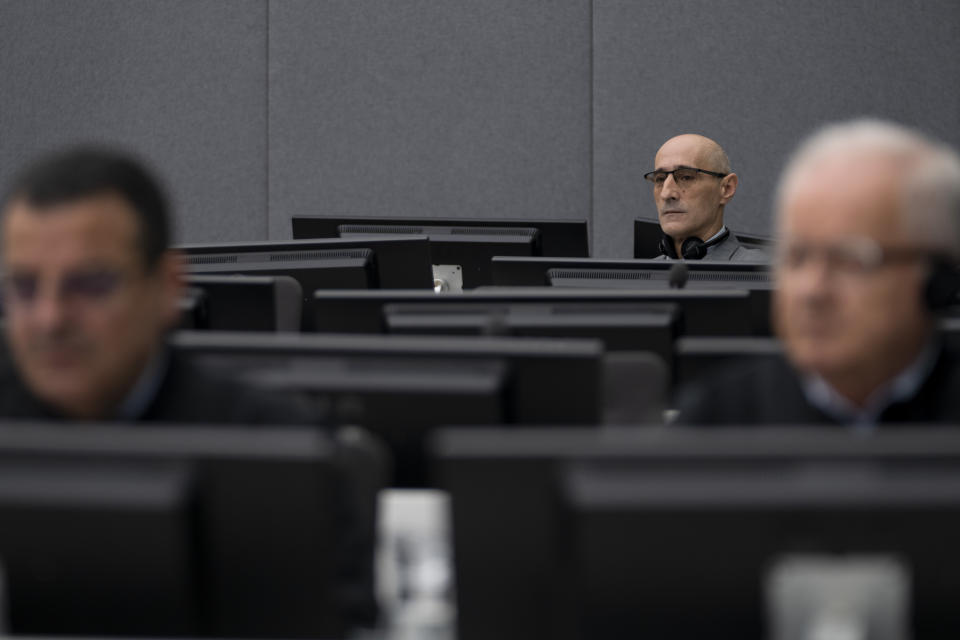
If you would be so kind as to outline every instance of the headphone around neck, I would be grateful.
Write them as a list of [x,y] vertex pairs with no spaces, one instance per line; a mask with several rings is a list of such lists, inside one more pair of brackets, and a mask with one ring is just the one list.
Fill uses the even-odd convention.
[[712,238],[706,242],[696,237],[690,237],[684,240],[681,246],[681,256],[677,255],[673,239],[668,235],[662,234],[659,244],[659,249],[662,254],[671,259],[700,260],[706,256],[708,248],[718,244],[727,239],[729,235],[729,231],[725,226],[721,231]]

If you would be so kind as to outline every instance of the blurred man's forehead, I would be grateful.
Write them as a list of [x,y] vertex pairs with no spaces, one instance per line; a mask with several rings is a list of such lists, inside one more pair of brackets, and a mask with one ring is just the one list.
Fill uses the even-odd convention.
[[853,191],[865,186],[870,187],[881,187],[885,184],[893,184],[899,190],[902,181],[901,177],[907,168],[902,157],[897,157],[865,151],[851,151],[831,154],[813,158],[794,169],[785,182],[783,192],[785,202],[797,193],[803,193],[837,189],[837,193]]
[[814,230],[821,226],[823,233],[862,235],[893,241],[905,234],[900,216],[902,181],[897,171],[897,165],[877,158],[847,156],[828,159],[796,174],[785,190],[781,205],[780,222],[781,229],[788,233],[799,228]]
[[137,216],[131,204],[121,195],[112,191],[104,192],[45,205],[35,205],[26,198],[20,197],[11,201],[2,214],[5,224],[12,216],[21,220],[59,222],[67,218],[73,221],[81,219],[88,221],[100,219],[127,227],[136,226]]
[[91,251],[118,253],[135,253],[137,249],[137,222],[135,214],[125,199],[116,194],[105,193],[98,195],[39,208],[22,199],[12,202],[3,215],[3,256],[10,254],[21,254],[28,248],[35,251],[44,248],[44,243],[50,243],[48,250],[53,251],[58,249],[84,247]]

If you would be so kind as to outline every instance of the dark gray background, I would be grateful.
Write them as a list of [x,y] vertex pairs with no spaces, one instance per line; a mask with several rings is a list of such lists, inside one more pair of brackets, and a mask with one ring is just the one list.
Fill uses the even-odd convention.
[[199,242],[290,237],[289,218],[292,214],[580,218],[590,219],[594,256],[625,257],[631,254],[631,219],[656,213],[642,178],[661,142],[688,130],[713,137],[727,149],[742,184],[727,213],[732,228],[767,233],[770,192],[782,161],[802,135],[822,122],[872,114],[912,124],[955,145],[960,143],[960,8],[957,0],[786,3],[755,0],[660,2],[621,0],[0,0],[0,182],[36,153],[64,143],[93,140],[123,144],[146,156],[166,179],[176,202],[181,241]]

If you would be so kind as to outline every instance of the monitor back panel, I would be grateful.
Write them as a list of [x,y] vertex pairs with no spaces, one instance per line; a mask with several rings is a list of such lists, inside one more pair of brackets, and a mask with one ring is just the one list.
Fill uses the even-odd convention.
[[607,305],[632,304],[673,304],[681,310],[680,331],[682,335],[764,335],[763,328],[755,326],[758,314],[756,301],[747,290],[666,290],[658,291],[569,289],[549,287],[494,287],[457,294],[435,294],[431,292],[403,291],[322,291],[314,295],[317,331],[384,334],[388,329],[383,310],[389,304],[460,305],[558,304],[579,305],[585,309],[595,306],[602,310]]
[[589,257],[588,225],[586,220],[552,220],[530,219],[478,218],[418,218],[396,217],[363,217],[293,216],[292,221],[293,238],[297,239],[338,237],[338,226],[344,224],[403,225],[416,227],[434,225],[480,227],[533,227],[539,230],[542,255],[551,256]]
[[433,289],[433,281],[428,238],[421,236],[404,237],[352,239],[331,238],[310,240],[217,243],[211,244],[184,244],[177,247],[187,254],[189,260],[194,256],[208,256],[212,263],[215,256],[244,254],[245,260],[267,262],[301,256],[306,252],[364,248],[371,249],[375,255],[377,283],[379,287],[389,289]]

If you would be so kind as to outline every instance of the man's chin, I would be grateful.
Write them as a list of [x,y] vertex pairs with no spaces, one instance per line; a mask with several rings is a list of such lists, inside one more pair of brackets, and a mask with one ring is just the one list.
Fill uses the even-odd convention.
[[686,214],[663,214],[659,217],[661,229],[665,234],[672,236],[686,236],[688,231],[684,216]]
[[803,373],[819,375],[826,378],[830,378],[845,373],[849,368],[849,358],[843,353],[842,345],[825,344],[795,346],[787,350],[788,356],[794,367]]
[[90,381],[91,377],[89,370],[75,370],[69,371],[62,369],[56,371],[39,369],[27,374],[26,381],[34,395],[46,403],[62,409],[81,406],[88,402],[92,392]]

